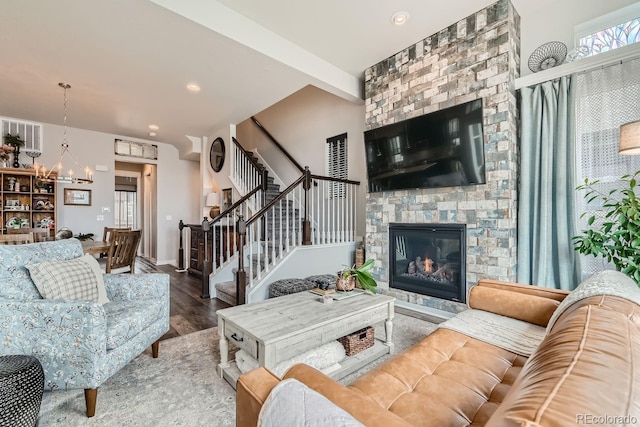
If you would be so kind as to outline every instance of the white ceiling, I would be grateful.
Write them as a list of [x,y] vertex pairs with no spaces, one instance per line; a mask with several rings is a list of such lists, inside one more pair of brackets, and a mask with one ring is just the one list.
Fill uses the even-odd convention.
[[[355,103],[362,95],[362,75],[366,68],[488,5],[495,0],[422,0],[327,0],[320,2],[280,0],[28,0],[2,0],[0,36],[0,115],[53,124],[62,124],[62,90],[57,83],[66,82],[73,86],[68,95],[68,126],[130,137],[165,142],[177,146],[183,158],[197,159],[188,136],[210,136],[232,123],[238,123],[311,83]],[[526,59],[536,46],[553,39],[562,40],[572,48],[573,25],[635,2],[628,0],[606,2],[591,0],[512,0],[522,19],[522,72],[526,75]],[[390,24],[390,15],[400,10],[409,11],[411,18],[405,26],[399,27]],[[186,84],[192,81],[198,82],[203,89],[197,95],[186,91]],[[148,137],[148,124],[158,124],[157,137]]]

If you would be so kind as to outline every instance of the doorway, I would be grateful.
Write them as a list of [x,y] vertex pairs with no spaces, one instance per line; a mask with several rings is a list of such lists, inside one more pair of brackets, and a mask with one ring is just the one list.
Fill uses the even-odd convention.
[[140,163],[116,162],[115,167],[115,188],[113,214],[115,227],[130,227],[134,229],[140,229],[142,233],[141,243],[138,250],[139,255],[153,260],[157,260],[156,239],[156,214],[156,165]]

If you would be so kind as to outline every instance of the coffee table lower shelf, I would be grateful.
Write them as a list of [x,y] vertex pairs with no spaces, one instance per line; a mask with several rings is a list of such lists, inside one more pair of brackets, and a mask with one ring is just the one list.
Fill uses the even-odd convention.
[[[340,362],[341,367],[327,375],[333,379],[338,380],[354,372],[382,356],[391,352],[389,347],[381,340],[375,338],[373,346],[360,352],[353,356],[347,357]],[[234,361],[230,361],[227,368],[219,367],[222,373],[223,378],[236,390],[236,383],[241,373]]]

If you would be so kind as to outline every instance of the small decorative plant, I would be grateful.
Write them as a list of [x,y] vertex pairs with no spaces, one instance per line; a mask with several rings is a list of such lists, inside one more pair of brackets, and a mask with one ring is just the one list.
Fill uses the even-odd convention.
[[92,240],[93,242],[94,233],[87,233],[85,234],[81,233],[76,234],[74,237],[81,241]]
[[[584,184],[577,187],[578,190],[586,190],[585,198],[591,203],[596,200],[600,200],[605,211],[605,221],[595,229],[583,230],[582,234],[573,238],[575,250],[582,254],[605,258],[609,262],[613,262],[617,270],[627,275],[640,285],[640,202],[635,194],[635,190],[640,170],[633,175],[625,175],[621,179],[627,183],[627,188],[610,190],[608,194],[601,192],[594,187],[599,181],[586,179]],[[596,215],[591,215],[588,220],[588,226],[593,226],[596,220]],[[581,218],[587,214],[583,213]]]
[[25,141],[21,139],[19,134],[13,135],[9,133],[8,133],[4,135],[3,140],[4,144],[13,147],[14,149],[24,146]]
[[[338,272],[338,282],[335,284],[338,290],[351,290],[355,285],[355,280],[357,280],[364,289],[374,293],[376,292],[377,283],[369,270],[373,266],[374,260],[369,258],[363,265],[358,268],[355,268],[355,264],[352,268],[341,270],[343,271]],[[342,289],[340,284],[341,280],[344,285]]]

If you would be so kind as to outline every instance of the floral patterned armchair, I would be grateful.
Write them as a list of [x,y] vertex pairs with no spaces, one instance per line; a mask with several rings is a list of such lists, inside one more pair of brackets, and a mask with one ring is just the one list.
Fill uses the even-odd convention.
[[84,389],[88,418],[95,414],[97,388],[115,373],[151,345],[153,357],[157,357],[159,338],[169,330],[169,276],[165,274],[143,274],[103,275],[107,296],[112,301],[102,305],[97,302],[52,300],[42,299],[24,265],[45,261],[74,259],[83,255],[81,244],[76,238],[58,241],[14,246],[0,246],[0,355],[23,354],[36,356],[43,366],[45,374],[45,390]]

